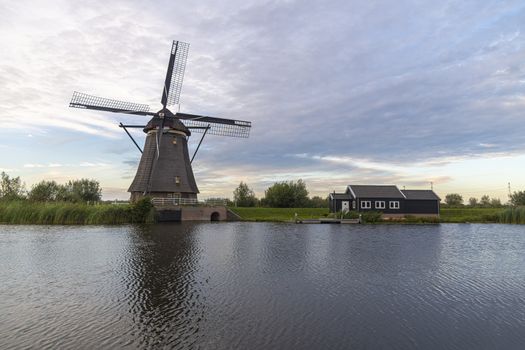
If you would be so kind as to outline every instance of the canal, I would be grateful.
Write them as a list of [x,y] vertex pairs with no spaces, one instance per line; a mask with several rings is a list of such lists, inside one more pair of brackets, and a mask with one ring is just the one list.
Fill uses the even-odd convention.
[[48,348],[71,348],[280,349],[522,349],[525,339],[525,227],[516,225],[443,224],[439,225],[305,225],[262,223],[182,223],[176,224],[138,226],[0,226],[0,349]]

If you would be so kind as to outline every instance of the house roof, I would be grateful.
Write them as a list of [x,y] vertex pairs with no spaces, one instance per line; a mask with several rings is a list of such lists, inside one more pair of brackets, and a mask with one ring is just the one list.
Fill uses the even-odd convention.
[[403,193],[394,185],[349,185],[347,188],[347,193],[355,194],[355,197],[362,198],[396,198],[403,199],[404,197]]
[[440,197],[431,190],[402,190],[401,192],[405,195],[408,200],[440,200]]
[[352,196],[350,194],[344,193],[330,193],[330,198],[338,200],[337,199],[345,200],[343,199],[352,199]]

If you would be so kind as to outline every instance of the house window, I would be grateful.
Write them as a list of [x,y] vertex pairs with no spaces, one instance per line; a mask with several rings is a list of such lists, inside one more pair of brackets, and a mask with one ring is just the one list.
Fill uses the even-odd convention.
[[176,184],[180,184],[181,178],[180,180],[180,176],[175,176],[175,182]]
[[386,205],[385,207],[385,201],[375,201],[375,208],[378,209],[385,209]]
[[356,200],[352,201],[352,209],[356,209],[356,201],[354,201]]
[[389,204],[389,208],[392,209],[398,209],[400,208],[400,204],[399,201],[390,201]]
[[360,204],[361,209],[371,209],[371,201],[361,201]]

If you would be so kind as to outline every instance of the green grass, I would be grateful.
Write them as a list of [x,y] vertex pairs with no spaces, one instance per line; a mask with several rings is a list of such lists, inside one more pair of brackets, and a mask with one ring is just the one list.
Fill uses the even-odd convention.
[[440,219],[441,222],[455,223],[474,222],[480,223],[487,222],[499,222],[499,214],[505,210],[504,208],[441,208]]
[[[121,205],[107,204],[91,205],[80,203],[67,203],[63,202],[53,203],[49,203],[22,201],[15,201],[13,202],[0,202],[0,223],[9,224],[44,224],[67,225],[106,224],[119,224],[132,223],[134,220],[133,205]],[[147,219],[151,219],[151,214]]]
[[[247,221],[288,221],[294,219],[294,214],[297,213],[299,217],[304,219],[313,218],[320,218],[328,214],[328,209],[324,208],[267,208],[253,207],[247,208],[234,207],[229,208]],[[506,209],[502,208],[442,208],[439,222],[457,223],[472,222],[499,222],[501,213]],[[411,221],[418,222],[428,222],[424,220],[419,219]],[[438,220],[431,220],[432,223]],[[525,219],[525,212],[523,216]]]
[[297,213],[299,218],[305,219],[314,218],[319,218],[329,213],[327,208],[271,208],[249,207],[231,207],[230,209],[247,221],[269,221],[280,222],[294,220],[295,213]]

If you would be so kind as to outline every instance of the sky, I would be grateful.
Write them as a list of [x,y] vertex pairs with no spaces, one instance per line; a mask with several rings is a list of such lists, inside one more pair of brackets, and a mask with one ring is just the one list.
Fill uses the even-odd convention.
[[[250,139],[207,136],[192,165],[202,197],[230,197],[241,180],[247,183],[260,197],[273,182],[303,179],[311,195],[326,196],[329,191],[343,192],[347,184],[392,184],[413,189],[434,189],[443,199],[447,193],[458,192],[466,199],[485,195],[507,201],[509,182],[512,191],[525,190],[525,7],[524,1],[376,1],[364,0],[308,1],[134,1],[0,0],[0,170],[22,178],[28,188],[42,180],[64,181],[89,177],[100,181],[104,199],[125,199],[141,155],[117,123],[145,123],[147,118],[68,108],[73,91],[148,105],[155,111],[161,108],[160,100],[172,39],[191,43],[179,108],[181,112],[252,121]],[[143,144],[145,135],[137,129],[132,134]],[[199,137],[190,137],[190,155],[195,148]]]

